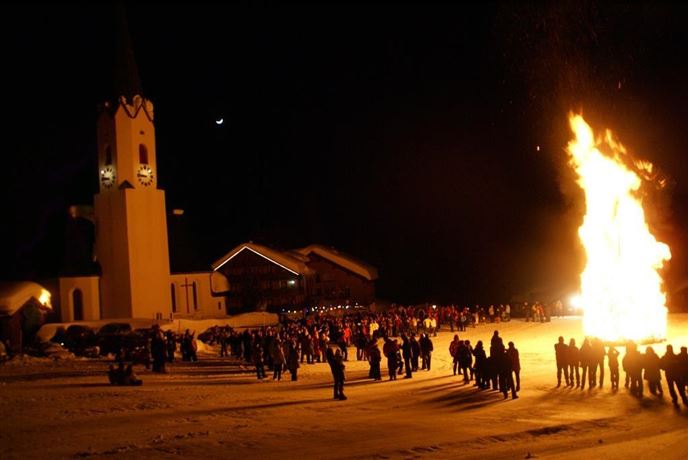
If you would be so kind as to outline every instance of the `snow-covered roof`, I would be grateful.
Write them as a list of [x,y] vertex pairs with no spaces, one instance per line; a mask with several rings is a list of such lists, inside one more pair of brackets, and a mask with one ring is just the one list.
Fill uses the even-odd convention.
[[378,273],[376,268],[365,263],[349,255],[343,253],[335,249],[321,245],[315,244],[294,250],[294,252],[307,256],[314,253],[368,280],[374,280],[378,278]]
[[47,308],[52,308],[50,301],[50,292],[38,283],[27,281],[19,281],[17,282],[0,282],[0,315],[12,315],[24,306],[28,302],[33,299]]
[[306,262],[303,256],[299,254],[291,254],[280,251],[261,245],[250,242],[240,244],[212,264],[212,269],[217,270],[236,256],[244,251],[249,251],[262,257],[273,263],[278,265],[296,275],[309,275],[313,273],[311,269],[307,267]]

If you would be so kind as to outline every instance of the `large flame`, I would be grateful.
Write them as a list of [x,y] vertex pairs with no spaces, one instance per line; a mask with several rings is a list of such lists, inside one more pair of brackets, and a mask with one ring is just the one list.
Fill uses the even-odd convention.
[[[662,287],[662,279],[658,271],[671,256],[669,246],[656,240],[649,230],[638,191],[641,185],[641,178],[622,161],[626,154],[624,147],[614,140],[610,131],[596,141],[592,129],[581,116],[570,114],[569,121],[576,138],[567,145],[571,165],[578,174],[578,183],[585,193],[586,213],[578,234],[586,252],[587,262],[581,277],[581,290],[580,301],[584,311],[583,326],[586,335],[598,337],[606,341],[641,340],[660,340],[665,338],[667,317],[666,297]],[[643,162],[636,165],[639,169],[652,171],[651,163]],[[603,155],[599,148],[609,152]]]

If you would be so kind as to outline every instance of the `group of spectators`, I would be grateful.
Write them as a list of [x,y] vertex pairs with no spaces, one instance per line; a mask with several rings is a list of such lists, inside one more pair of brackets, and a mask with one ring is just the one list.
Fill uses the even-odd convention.
[[[651,346],[647,346],[644,353],[640,352],[636,343],[628,341],[625,346],[626,351],[621,361],[621,368],[625,373],[625,386],[631,393],[639,398],[643,397],[644,386],[643,381],[647,381],[648,388],[651,394],[660,397],[664,394],[661,381],[661,371],[663,370],[670,396],[674,405],[678,405],[679,395],[684,405],[688,406],[686,391],[688,384],[688,347],[681,347],[679,355],[675,353],[672,345],[666,345],[666,352],[660,357]],[[562,386],[562,373],[567,387],[584,389],[587,380],[589,388],[603,387],[604,381],[605,357],[609,368],[611,388],[617,391],[619,387],[619,352],[613,344],[606,348],[601,340],[594,338],[585,338],[579,349],[576,345],[576,341],[572,337],[567,345],[563,337],[559,337],[558,342],[554,345],[556,358],[558,387]],[[599,371],[599,381],[597,377]]]

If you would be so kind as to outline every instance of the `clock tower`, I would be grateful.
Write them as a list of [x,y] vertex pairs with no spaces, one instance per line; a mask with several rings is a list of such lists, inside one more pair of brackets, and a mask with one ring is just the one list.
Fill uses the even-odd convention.
[[165,199],[164,191],[157,187],[157,169],[153,104],[143,94],[129,39],[126,23],[123,19],[120,25],[120,54],[116,69],[115,100],[107,102],[100,108],[97,125],[99,192],[95,196],[96,238],[96,256],[101,268],[100,289],[102,318],[131,318],[168,319],[171,315],[170,274]]

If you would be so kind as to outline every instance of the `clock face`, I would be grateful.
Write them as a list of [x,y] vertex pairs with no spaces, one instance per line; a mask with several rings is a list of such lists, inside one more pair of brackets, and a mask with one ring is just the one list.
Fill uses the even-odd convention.
[[109,188],[113,186],[115,182],[115,174],[114,170],[112,166],[107,166],[100,170],[100,179],[102,184],[105,188]]
[[150,186],[153,181],[153,172],[151,168],[146,164],[141,164],[137,172],[137,177],[140,183],[145,186]]

